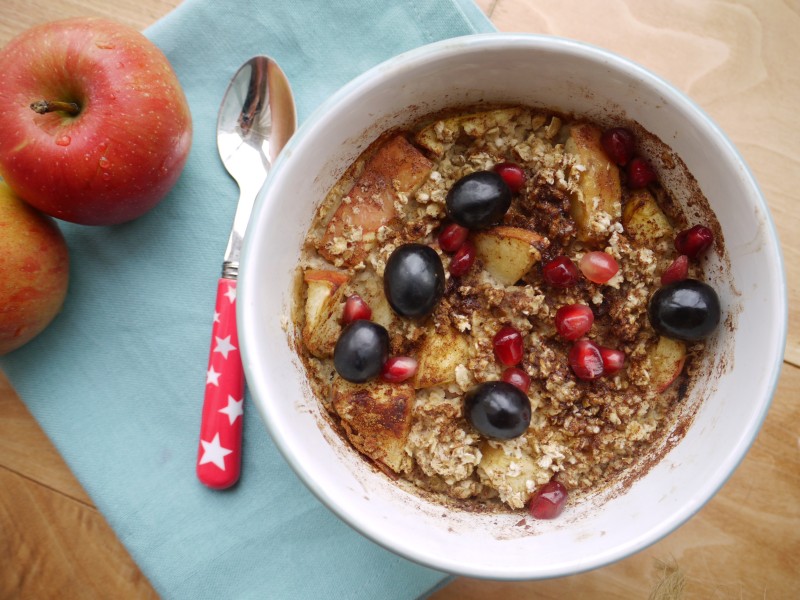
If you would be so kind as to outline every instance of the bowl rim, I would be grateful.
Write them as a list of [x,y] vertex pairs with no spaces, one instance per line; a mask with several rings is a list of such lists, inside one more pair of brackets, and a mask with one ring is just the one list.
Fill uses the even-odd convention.
[[[383,61],[351,80],[322,102],[301,125],[280,154],[257,198],[251,222],[262,212],[276,177],[299,143],[322,122],[329,111],[346,99],[373,85],[377,74],[385,75],[412,68],[433,58],[442,59],[468,51],[472,52],[517,44],[533,49],[565,52],[582,59],[611,65],[642,80],[681,107],[682,111],[694,112],[742,168],[742,177],[756,200],[765,224],[765,237],[777,259],[772,266],[779,289],[776,304],[780,306],[780,315],[776,321],[775,348],[769,349],[779,355],[764,386],[764,396],[759,412],[742,433],[738,444],[732,448],[723,466],[700,492],[692,496],[645,536],[634,536],[631,541],[581,561],[577,568],[552,569],[544,574],[523,569],[502,571],[451,562],[447,558],[426,553],[384,535],[379,527],[366,524],[335,501],[291,453],[285,432],[269,419],[268,402],[262,402],[255,390],[251,390],[252,398],[276,447],[301,481],[329,510],[355,530],[380,546],[421,565],[448,573],[487,579],[508,580],[544,579],[580,573],[610,564],[639,552],[662,539],[686,522],[714,497],[740,465],[762,427],[773,398],[782,368],[788,329],[788,297],[783,255],[774,221],[759,185],[743,156],[713,119],[683,92],[664,79],[631,60],[603,48],[559,36],[521,33],[480,33],[452,38],[421,46]],[[245,301],[237,303],[237,323],[247,323],[247,312],[254,303],[246,301],[250,294],[249,277],[252,236],[245,236],[240,277],[241,296]],[[249,358],[256,343],[248,329],[240,326],[239,337],[247,381],[254,380],[255,366]]]

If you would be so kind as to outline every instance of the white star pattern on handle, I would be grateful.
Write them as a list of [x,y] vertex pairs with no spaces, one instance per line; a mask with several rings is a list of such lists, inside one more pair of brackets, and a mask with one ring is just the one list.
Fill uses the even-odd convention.
[[219,380],[221,373],[215,371],[212,365],[207,372],[207,380],[206,385],[210,384],[219,387]]
[[234,303],[236,299],[236,288],[232,286],[229,286],[224,295],[232,303]]
[[236,347],[231,344],[230,341],[231,336],[229,335],[224,338],[222,338],[215,336],[216,345],[213,352],[219,352],[226,360],[228,357],[228,353],[232,350],[236,350]]
[[233,451],[225,448],[220,445],[219,437],[219,433],[217,433],[211,442],[201,441],[203,448],[203,455],[199,461],[199,465],[210,463],[212,463],[224,471],[225,469],[225,464],[224,457],[232,453]]
[[214,311],[214,314],[213,323],[219,323],[220,315],[220,313],[216,311]]
[[226,407],[219,410],[220,413],[227,414],[229,418],[229,423],[233,425],[237,418],[243,416],[243,400],[236,400],[230,395],[228,395],[228,403]]

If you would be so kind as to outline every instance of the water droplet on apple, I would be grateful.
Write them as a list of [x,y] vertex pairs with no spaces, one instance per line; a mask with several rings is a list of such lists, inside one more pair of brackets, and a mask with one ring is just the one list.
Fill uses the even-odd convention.
[[71,137],[68,135],[63,135],[57,138],[56,138],[55,142],[57,145],[65,147],[70,145],[71,141]]
[[104,156],[99,159],[99,164],[100,168],[105,170],[110,168],[110,163],[109,159]]
[[102,178],[105,180],[110,180],[111,178],[111,173],[108,171],[104,171],[102,174]]

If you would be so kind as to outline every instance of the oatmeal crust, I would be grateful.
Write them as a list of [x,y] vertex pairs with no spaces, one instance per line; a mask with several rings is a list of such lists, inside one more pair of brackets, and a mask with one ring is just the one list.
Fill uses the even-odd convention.
[[[319,268],[321,264],[350,275],[339,294],[359,293],[372,306],[374,319],[389,329],[393,354],[419,355],[421,371],[411,384],[400,384],[393,393],[386,383],[347,384],[334,375],[327,357],[305,356],[316,389],[355,447],[393,473],[427,490],[455,499],[500,502],[515,510],[523,507],[535,489],[555,477],[570,490],[584,492],[604,487],[639,460],[646,447],[670,433],[693,356],[702,350],[702,343],[687,347],[688,366],[677,382],[663,390],[656,386],[653,359],[658,337],[646,321],[647,301],[676,253],[664,239],[631,235],[622,224],[627,198],[613,172],[593,187],[586,181],[602,162],[578,147],[599,135],[591,125],[542,111],[515,107],[429,121],[414,131],[394,134],[363,168],[349,192],[335,187],[310,233],[302,269]],[[454,183],[467,174],[509,161],[521,165],[529,175],[501,225],[536,233],[535,257],[543,263],[564,254],[577,264],[587,251],[600,250],[614,257],[622,268],[608,283],[599,286],[584,279],[571,289],[557,289],[543,283],[538,262],[512,285],[500,284],[480,256],[468,274],[455,279],[446,271],[451,257],[439,250],[435,234],[446,216],[445,197]],[[510,324],[523,334],[526,353],[520,366],[531,378],[532,421],[526,435],[504,442],[485,439],[466,422],[462,408],[462,395],[477,383],[500,379],[503,368],[495,358],[492,341],[497,330]],[[409,242],[427,243],[441,255],[447,278],[444,297],[431,317],[423,322],[403,320],[392,313],[382,295],[382,277],[387,258],[396,247]],[[578,303],[590,306],[596,319],[590,334],[595,343],[624,351],[626,367],[614,376],[586,382],[575,377],[566,360],[570,345],[556,334],[552,316],[560,306]],[[613,201],[600,197],[609,190],[618,195]],[[422,365],[427,355],[440,369]],[[370,206],[367,221],[357,213]],[[655,198],[663,198],[667,191],[657,188]],[[355,201],[366,194],[367,203]]]

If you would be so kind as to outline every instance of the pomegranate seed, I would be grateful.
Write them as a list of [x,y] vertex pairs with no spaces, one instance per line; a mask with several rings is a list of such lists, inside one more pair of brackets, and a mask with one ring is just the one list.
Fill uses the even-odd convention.
[[661,284],[664,285],[677,281],[681,281],[687,278],[688,274],[688,255],[680,255],[667,267],[661,276]]
[[548,263],[543,267],[542,272],[543,277],[546,282],[553,286],[563,288],[571,287],[579,281],[580,277],[579,271],[573,262],[567,256],[559,256]]
[[568,358],[571,367],[575,375],[580,379],[589,380],[595,379],[601,376],[604,371],[603,359],[599,348],[595,343],[585,338],[575,341],[570,351]]
[[367,320],[371,319],[372,313],[371,309],[365,301],[357,294],[351,294],[346,300],[342,319],[344,326],[356,320]]
[[602,375],[612,375],[620,371],[624,365],[625,355],[622,351],[601,346],[599,349],[603,364],[604,369]]
[[514,366],[521,362],[523,355],[523,340],[521,332],[512,326],[505,326],[494,336],[493,343],[495,353],[499,361],[506,366]]
[[697,258],[701,254],[705,252],[713,244],[714,236],[710,229],[701,225],[696,225],[689,229],[681,232],[675,238],[674,244],[679,253],[687,255],[691,259]]
[[456,223],[449,223],[443,227],[438,237],[439,246],[444,252],[451,253],[456,252],[463,245],[467,238],[469,231],[468,229]]
[[527,372],[517,367],[509,367],[503,372],[501,377],[502,381],[509,383],[520,389],[523,393],[527,394],[531,383],[531,379]]
[[418,361],[412,357],[402,356],[396,356],[388,358],[382,367],[381,378],[385,381],[394,383],[404,381],[412,377],[416,374],[418,367]]
[[450,273],[454,276],[459,277],[467,273],[474,263],[476,255],[476,250],[474,245],[470,242],[466,241],[461,246],[452,259],[449,266]]
[[525,183],[527,177],[522,167],[514,163],[504,162],[494,166],[494,171],[500,175],[510,189],[512,193],[518,193]]
[[581,304],[564,305],[558,309],[555,316],[555,326],[558,333],[564,338],[568,340],[573,341],[585,335],[591,328],[594,320],[594,316],[591,309],[588,306]]
[[633,189],[642,188],[657,180],[657,175],[648,161],[640,157],[635,157],[627,165],[628,187]]
[[556,480],[552,480],[537,490],[531,498],[529,505],[529,512],[534,518],[541,519],[552,519],[557,517],[563,512],[568,496],[565,486]]
[[610,280],[619,270],[619,265],[613,256],[601,251],[592,251],[587,253],[581,258],[580,265],[580,269],[586,278],[595,283],[602,284]]
[[632,132],[626,128],[616,127],[605,131],[601,137],[601,145],[610,159],[618,165],[623,166],[627,164],[633,156],[635,149],[635,138]]

